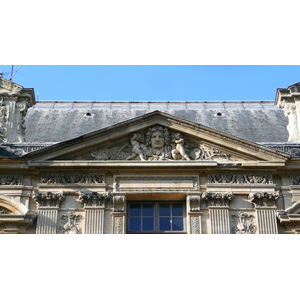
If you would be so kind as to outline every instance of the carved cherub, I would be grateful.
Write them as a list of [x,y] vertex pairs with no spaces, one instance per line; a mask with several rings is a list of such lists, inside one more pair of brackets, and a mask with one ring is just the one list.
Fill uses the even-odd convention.
[[189,156],[186,154],[185,149],[183,145],[184,145],[184,140],[181,134],[181,133],[177,132],[179,133],[175,133],[174,137],[174,141],[176,144],[176,148],[172,150],[172,156],[174,160],[179,160],[180,154],[182,158],[186,160],[190,160]]
[[143,161],[147,160],[145,159],[142,151],[140,147],[142,146],[139,144],[144,142],[143,136],[140,134],[136,133],[131,137],[130,141],[132,146],[132,154],[125,159],[127,160],[131,160],[139,156],[142,161]]

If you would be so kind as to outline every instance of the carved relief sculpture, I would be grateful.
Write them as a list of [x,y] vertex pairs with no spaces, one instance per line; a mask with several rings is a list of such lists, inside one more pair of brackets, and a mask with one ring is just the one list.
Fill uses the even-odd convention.
[[20,177],[12,176],[2,176],[4,177],[0,177],[0,185],[21,185],[22,183],[22,181]]
[[[172,132],[166,127],[159,125],[155,125],[148,128],[145,133],[141,132],[135,132],[129,136],[129,142],[119,146],[115,146],[108,148],[94,150],[86,154],[90,158],[100,160],[138,160],[142,161],[181,160],[212,160],[216,159],[227,160],[234,160],[231,154],[226,153],[207,144],[203,143],[197,145],[189,142],[184,137],[182,133],[178,132]],[[79,158],[85,157],[84,155]]]
[[59,229],[63,234],[77,234],[80,232],[80,228],[77,226],[81,218],[81,216],[80,215],[69,212],[66,214],[62,215],[61,219],[63,219],[62,223],[63,225],[64,226],[60,226]]
[[145,159],[142,151],[140,148],[140,143],[143,143],[144,141],[144,140],[141,134],[136,133],[131,137],[130,141],[132,146],[132,154],[126,158],[126,160],[130,160],[136,158],[138,155],[140,159],[140,160],[144,161]]
[[253,221],[255,217],[251,214],[248,214],[241,212],[237,215],[233,215],[232,217],[234,220],[235,223],[237,223],[233,226],[232,231],[235,234],[254,234],[256,231],[256,226]]
[[271,184],[273,183],[272,176],[270,175],[227,175],[219,174],[217,175],[209,175],[208,178],[208,182],[211,183],[219,184],[223,183],[232,184]]
[[190,160],[189,156],[186,153],[186,151],[184,147],[184,143],[185,143],[183,138],[181,134],[181,133],[177,132],[179,133],[175,133],[174,138],[175,144],[176,142],[176,148],[172,150],[172,156],[174,160],[177,160],[181,158],[181,159]]
[[70,174],[44,174],[41,178],[41,183],[50,184],[73,184],[71,183],[78,184],[99,184],[104,182],[104,177],[105,176],[96,174],[92,175],[80,174],[76,175]]

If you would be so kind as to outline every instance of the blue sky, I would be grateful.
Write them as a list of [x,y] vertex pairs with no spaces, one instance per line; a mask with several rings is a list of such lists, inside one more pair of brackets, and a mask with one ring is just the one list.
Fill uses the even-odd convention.
[[[38,100],[145,100],[149,101],[166,100],[174,101],[181,100],[274,100],[277,88],[284,88],[300,81],[300,66],[272,65],[130,65],[21,65],[14,65],[14,71],[20,70],[13,76],[13,81],[27,88],[34,88]],[[5,77],[9,79],[12,65],[0,65],[0,73],[2,69]]]

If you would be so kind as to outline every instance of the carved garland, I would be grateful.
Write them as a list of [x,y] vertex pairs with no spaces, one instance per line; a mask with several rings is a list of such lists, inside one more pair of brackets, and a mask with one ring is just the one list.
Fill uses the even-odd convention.
[[95,174],[91,175],[81,174],[76,175],[62,174],[46,174],[41,177],[41,183],[50,184],[70,184],[74,183],[75,184],[100,184],[104,182],[104,177],[103,175]]
[[270,175],[224,175],[221,174],[217,175],[209,175],[208,177],[208,181],[209,183],[222,184],[226,183],[227,184],[273,184],[272,176]]
[[0,178],[0,185],[22,185],[22,181],[21,177],[15,176],[3,176],[1,177]]

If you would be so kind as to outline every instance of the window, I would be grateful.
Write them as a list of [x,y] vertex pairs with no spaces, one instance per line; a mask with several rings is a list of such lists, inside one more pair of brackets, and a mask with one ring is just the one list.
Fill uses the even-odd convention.
[[184,216],[184,204],[181,202],[171,202],[173,203],[165,202],[142,202],[136,203],[128,203],[128,215],[127,232],[130,233],[138,232],[143,233],[155,232],[159,233],[168,232],[176,232],[180,233],[185,231]]

